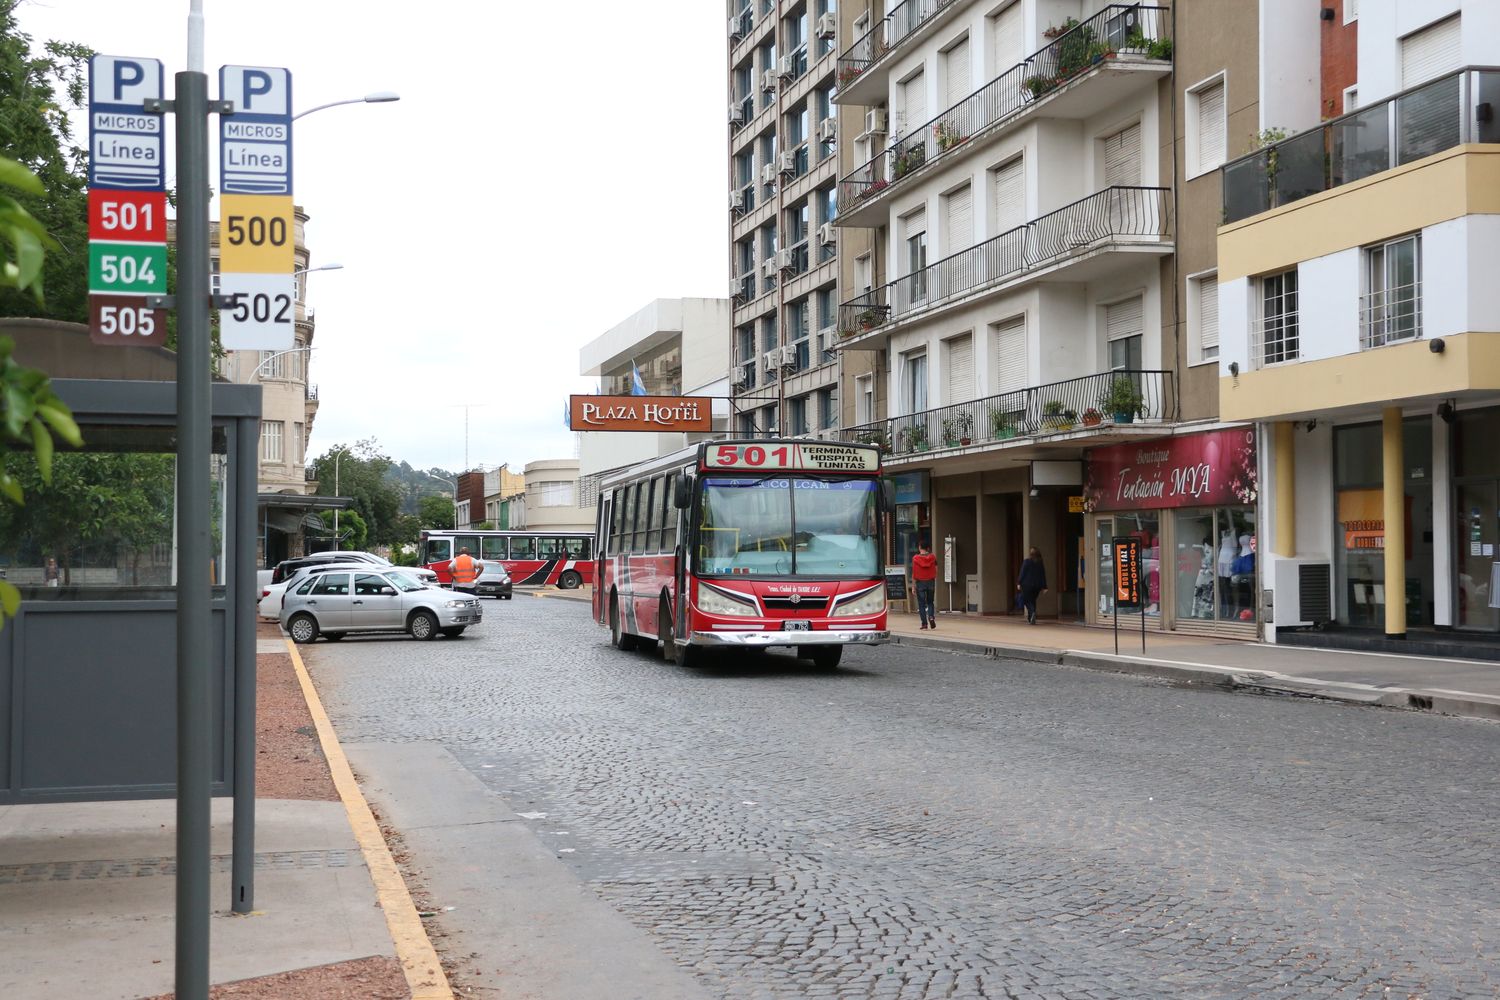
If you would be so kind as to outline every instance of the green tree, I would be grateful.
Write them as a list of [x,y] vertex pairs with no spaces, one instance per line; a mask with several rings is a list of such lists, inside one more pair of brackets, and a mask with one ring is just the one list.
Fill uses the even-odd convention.
[[339,495],[353,499],[353,510],[357,511],[367,526],[369,544],[388,545],[398,541],[401,495],[397,487],[387,480],[386,475],[392,463],[390,458],[382,452],[376,440],[368,437],[351,445],[337,444],[312,461],[320,495]]
[[[0,0],[0,149],[34,173],[38,185],[23,188],[15,200],[56,242],[55,252],[46,256],[37,281],[0,283],[0,316],[34,315],[85,323],[88,315],[86,152],[75,143],[68,113],[84,105],[87,63],[92,50],[75,43],[49,41],[34,55],[31,37],[18,29],[14,12],[20,0]],[[45,301],[38,294],[42,288],[47,291]]]
[[454,525],[454,510],[451,498],[439,495],[429,495],[421,498],[418,504],[418,519],[422,528],[435,529],[452,529]]
[[342,512],[340,526],[343,537],[340,541],[340,548],[354,550],[364,550],[368,539],[368,525],[358,511],[353,509]]

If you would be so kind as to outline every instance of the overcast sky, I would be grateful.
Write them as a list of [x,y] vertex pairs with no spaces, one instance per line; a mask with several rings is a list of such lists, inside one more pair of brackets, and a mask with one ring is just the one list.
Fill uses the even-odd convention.
[[[387,0],[205,0],[207,69],[214,98],[221,63],[289,67],[297,110],[382,89],[400,93],[400,103],[337,107],[300,120],[294,137],[295,199],[311,216],[306,236],[313,263],[342,262],[344,270],[309,275],[308,302],[317,312],[311,380],[319,385],[321,401],[309,454],[371,435],[396,459],[459,470],[465,460],[465,403],[471,404],[467,448],[470,466],[573,456],[573,437],[562,426],[566,396],[594,385],[578,376],[578,348],[656,297],[723,296],[727,278],[725,14],[723,4],[695,0],[560,3],[466,0],[418,4]],[[25,0],[17,14],[36,45],[51,38],[85,43],[101,53],[163,59],[168,87],[185,65],[187,0]]]

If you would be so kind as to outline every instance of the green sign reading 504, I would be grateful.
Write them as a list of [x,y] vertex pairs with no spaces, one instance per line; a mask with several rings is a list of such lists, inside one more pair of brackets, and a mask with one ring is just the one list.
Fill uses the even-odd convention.
[[110,293],[165,294],[167,288],[166,277],[167,266],[165,245],[95,242],[91,242],[89,290],[94,293]]

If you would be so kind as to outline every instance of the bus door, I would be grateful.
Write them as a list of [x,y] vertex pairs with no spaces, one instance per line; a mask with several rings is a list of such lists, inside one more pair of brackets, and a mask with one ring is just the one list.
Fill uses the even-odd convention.
[[597,509],[597,514],[594,557],[595,563],[594,582],[592,599],[595,618],[598,623],[605,624],[605,603],[601,595],[604,591],[605,571],[605,562],[613,502],[613,493],[601,496]]

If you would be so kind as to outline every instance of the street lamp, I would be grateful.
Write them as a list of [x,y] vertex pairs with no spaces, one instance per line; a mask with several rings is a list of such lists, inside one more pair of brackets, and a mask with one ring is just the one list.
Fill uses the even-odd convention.
[[[310,352],[314,349],[310,346],[300,346],[269,354],[252,371],[251,378],[259,378],[262,369],[273,361],[284,356],[297,353]],[[345,266],[340,263],[332,262],[315,267],[301,268],[292,271],[292,277],[313,272],[339,270]]]
[[342,105],[358,103],[386,103],[400,101],[399,94],[389,91],[379,91],[367,94],[362,97],[351,98],[330,102],[307,109],[294,115],[293,121],[320,110]]
[[[347,453],[347,449],[340,449],[335,455],[335,489],[334,498],[339,497],[339,468],[341,459],[343,454]],[[334,551],[338,551],[340,542],[339,523],[339,507],[334,507],[335,521]]]

